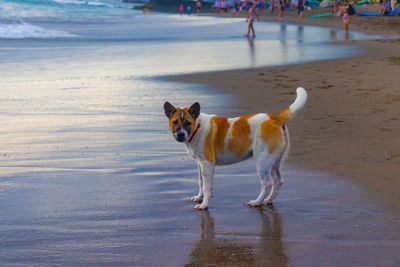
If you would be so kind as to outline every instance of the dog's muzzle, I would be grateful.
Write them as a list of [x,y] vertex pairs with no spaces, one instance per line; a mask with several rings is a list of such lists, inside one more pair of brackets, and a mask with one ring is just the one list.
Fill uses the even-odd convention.
[[174,137],[176,141],[180,142],[184,142],[188,139],[188,135],[186,131],[181,128],[181,129],[174,133]]

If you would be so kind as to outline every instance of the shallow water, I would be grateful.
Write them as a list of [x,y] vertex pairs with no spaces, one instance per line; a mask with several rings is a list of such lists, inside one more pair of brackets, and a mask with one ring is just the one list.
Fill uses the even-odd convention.
[[[56,38],[0,39],[1,77],[0,113],[2,124],[0,135],[0,262],[5,265],[24,264],[172,266],[190,264],[249,265],[330,265],[395,266],[399,264],[400,239],[398,232],[400,220],[383,210],[355,187],[327,174],[306,171],[294,166],[285,166],[283,175],[286,182],[274,206],[261,209],[250,208],[243,204],[257,195],[259,187],[252,161],[217,169],[214,196],[209,211],[197,212],[186,198],[197,193],[197,170],[194,162],[188,158],[183,146],[173,141],[162,107],[165,100],[181,106],[199,100],[205,112],[231,116],[242,114],[243,110],[231,106],[233,96],[223,95],[206,86],[167,82],[153,76],[290,63],[358,53],[354,47],[325,45],[325,41],[334,39],[331,31],[318,28],[262,23],[256,24],[260,35],[253,43],[242,37],[244,21],[158,15],[131,17],[139,22],[133,28],[132,21],[82,22],[75,20],[23,19],[37,26],[70,34],[76,37]],[[138,25],[149,27],[144,32]],[[160,22],[151,25],[146,20]]]
[[[343,31],[309,26],[302,26],[265,22],[256,23],[257,39],[248,39],[243,36],[246,29],[245,19],[151,14],[146,14],[118,6],[111,8],[107,6],[64,4],[49,0],[43,2],[48,4],[37,5],[40,10],[48,8],[47,12],[26,14],[16,12],[27,8],[19,1],[6,1],[3,6],[5,12],[0,12],[0,54],[3,67],[16,69],[15,75],[27,74],[37,69],[38,59],[45,60],[46,66],[41,66],[40,75],[63,65],[68,78],[74,75],[91,75],[87,71],[93,71],[96,60],[101,59],[101,68],[96,68],[96,74],[103,75],[111,70],[114,75],[128,75],[137,77],[233,69],[271,65],[279,65],[355,55],[361,52],[356,48],[346,45],[327,45],[326,42],[344,40]],[[353,31],[350,38],[356,39],[373,38]],[[33,3],[28,2],[30,8],[37,8]],[[18,5],[13,8],[4,8],[9,5]],[[77,17],[76,13],[86,14]],[[70,62],[79,62],[79,66]],[[4,66],[4,62],[12,66]]]

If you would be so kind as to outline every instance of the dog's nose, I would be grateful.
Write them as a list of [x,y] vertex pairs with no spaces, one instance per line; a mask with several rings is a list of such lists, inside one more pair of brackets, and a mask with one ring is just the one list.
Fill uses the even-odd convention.
[[177,136],[177,141],[181,142],[185,141],[185,134],[183,133],[179,133]]

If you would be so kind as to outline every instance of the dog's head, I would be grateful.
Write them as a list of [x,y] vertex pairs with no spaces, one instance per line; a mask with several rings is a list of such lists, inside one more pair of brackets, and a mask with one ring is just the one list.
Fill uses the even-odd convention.
[[164,106],[165,114],[169,119],[169,123],[170,129],[175,139],[179,142],[187,142],[189,138],[196,128],[196,120],[200,114],[200,104],[196,102],[188,108],[187,107],[183,108],[176,108],[171,104],[169,102],[165,102]]

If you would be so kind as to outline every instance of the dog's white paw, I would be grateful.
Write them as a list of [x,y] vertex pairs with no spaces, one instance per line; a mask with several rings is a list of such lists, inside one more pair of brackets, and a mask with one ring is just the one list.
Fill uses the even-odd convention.
[[194,196],[190,198],[191,201],[196,202],[201,202],[203,198],[203,196]]
[[200,204],[198,204],[193,207],[198,210],[203,210],[207,209],[207,206]]
[[254,207],[260,206],[261,204],[261,203],[255,200],[252,200],[248,202],[248,205]]

